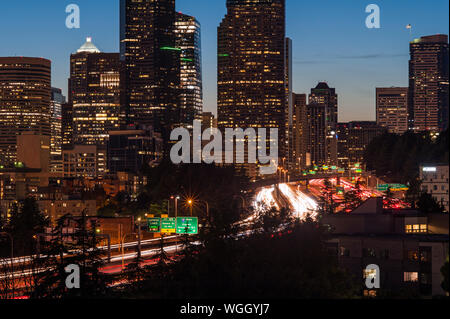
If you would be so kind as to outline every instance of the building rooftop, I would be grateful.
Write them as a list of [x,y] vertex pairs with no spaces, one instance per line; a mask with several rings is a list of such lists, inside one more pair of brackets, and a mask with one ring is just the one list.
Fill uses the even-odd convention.
[[85,40],[87,41],[77,50],[77,53],[85,53],[83,52],[90,53],[98,53],[102,52],[92,43],[92,39],[93,38],[89,37]]

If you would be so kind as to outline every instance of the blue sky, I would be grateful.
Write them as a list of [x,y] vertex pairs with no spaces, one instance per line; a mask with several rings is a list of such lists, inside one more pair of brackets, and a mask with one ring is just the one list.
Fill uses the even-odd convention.
[[[408,75],[408,57],[410,34],[405,27],[408,23],[413,25],[412,37],[441,33],[449,34],[449,0],[323,0],[317,1],[287,0],[287,35],[293,39],[294,71],[293,85],[295,93],[306,93],[320,81],[327,81],[339,94],[339,121],[362,120],[373,120],[375,116],[375,87],[380,86],[406,86]],[[0,56],[31,56],[44,57],[52,60],[53,85],[67,91],[67,79],[69,71],[69,55],[84,43],[85,37],[92,36],[95,44],[104,52],[118,52],[119,42],[119,0],[22,0],[18,1],[0,1]],[[225,0],[177,0],[177,10],[197,17],[202,26],[203,66],[206,110],[216,110],[216,57],[217,27],[226,12]],[[366,29],[365,24],[365,7],[372,3],[378,4],[381,9],[381,29]],[[81,11],[81,28],[69,30],[65,26],[65,7],[72,3],[79,4]]]

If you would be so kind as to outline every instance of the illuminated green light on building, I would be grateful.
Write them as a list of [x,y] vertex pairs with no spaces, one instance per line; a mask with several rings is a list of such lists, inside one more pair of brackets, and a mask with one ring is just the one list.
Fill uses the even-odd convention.
[[181,51],[181,50],[180,48],[172,47],[162,47],[159,49],[164,50],[177,51]]
[[229,54],[218,54],[219,57],[229,57]]
[[181,58],[181,61],[189,62],[193,62],[193,59],[185,58]]
[[24,168],[24,164],[21,162],[15,162],[14,165],[16,168]]

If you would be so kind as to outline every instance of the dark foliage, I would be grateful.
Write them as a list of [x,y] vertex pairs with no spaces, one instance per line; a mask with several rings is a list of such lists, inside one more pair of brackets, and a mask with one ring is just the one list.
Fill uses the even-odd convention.
[[28,255],[34,253],[35,247],[35,241],[34,236],[39,233],[43,233],[45,228],[49,225],[49,219],[40,211],[36,202],[33,198],[28,198],[14,205],[11,213],[11,217],[4,227],[8,233],[13,234],[14,242],[14,252],[16,256]]
[[[261,228],[255,229],[244,238],[237,236],[233,226],[223,228],[213,222],[209,231],[201,241],[201,246],[197,245],[194,254],[190,250],[180,261],[170,264],[164,273],[156,269],[150,270],[139,292],[132,290],[129,297],[148,298],[167,298],[171,299],[186,298],[192,299],[205,298],[320,298],[342,298],[355,297],[358,292],[358,287],[347,273],[339,268],[335,258],[329,255],[324,244],[327,234],[321,226],[310,219],[301,223],[292,223],[290,215],[287,211],[277,211],[270,208],[260,215],[257,223]],[[192,244],[186,243],[184,246],[192,248]]]
[[[107,276],[101,273],[100,270],[104,263],[104,252],[98,248],[99,239],[96,235],[95,229],[95,225],[88,225],[84,212],[81,218],[75,218],[70,215],[63,216],[58,222],[51,235],[51,241],[44,243],[41,257],[37,257],[33,262],[34,269],[46,269],[42,272],[35,273],[35,285],[30,298],[48,299],[73,298],[99,298],[105,296],[107,292],[108,282]],[[68,289],[66,286],[66,279],[69,275],[65,270],[68,265],[77,265],[80,269],[80,289]],[[66,231],[68,227],[73,227],[76,231],[68,235]]]
[[435,141],[428,132],[418,133],[414,133],[408,132],[402,135],[386,133],[372,140],[366,150],[364,158],[368,170],[374,170],[378,176],[387,176],[393,180],[405,183],[413,181],[418,175],[420,165],[424,163],[433,163],[437,162],[448,163],[449,159],[449,133],[448,130],[440,135]]

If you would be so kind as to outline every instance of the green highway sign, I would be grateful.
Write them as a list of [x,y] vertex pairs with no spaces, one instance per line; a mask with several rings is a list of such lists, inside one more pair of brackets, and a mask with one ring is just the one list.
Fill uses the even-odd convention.
[[161,233],[166,234],[176,233],[176,226],[177,222],[176,218],[161,218],[161,220],[160,229]]
[[160,231],[161,222],[161,218],[157,218],[153,217],[155,218],[148,218],[147,220],[149,232],[154,233],[159,233]]
[[190,235],[194,234],[198,234],[198,218],[196,217],[178,217],[176,223],[176,233],[179,234],[190,234]]
[[381,184],[377,186],[377,190],[380,191],[387,191],[390,187],[391,191],[405,191],[409,189],[408,186],[401,184]]

